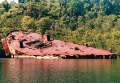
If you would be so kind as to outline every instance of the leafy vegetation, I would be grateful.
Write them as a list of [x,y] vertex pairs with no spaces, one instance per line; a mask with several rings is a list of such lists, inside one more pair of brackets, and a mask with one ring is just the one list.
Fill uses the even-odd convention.
[[94,47],[107,49],[117,53],[120,53],[120,0],[37,0],[33,2],[30,2],[32,1],[22,4],[10,3],[10,4],[6,2],[1,4],[0,7],[1,7],[0,14],[0,35],[1,39],[3,37],[12,30],[19,30],[32,31],[44,34],[46,33],[57,39],[58,39],[79,44],[83,44],[83,45],[87,44],[90,46]]

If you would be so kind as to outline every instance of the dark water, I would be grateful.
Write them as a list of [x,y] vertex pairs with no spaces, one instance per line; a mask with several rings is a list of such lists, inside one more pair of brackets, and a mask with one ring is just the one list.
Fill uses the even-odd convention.
[[120,83],[120,60],[46,60],[28,59],[0,59],[0,83]]

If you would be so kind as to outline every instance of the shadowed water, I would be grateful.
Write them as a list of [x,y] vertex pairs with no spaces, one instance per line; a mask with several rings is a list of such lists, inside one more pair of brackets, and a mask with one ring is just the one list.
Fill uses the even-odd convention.
[[120,60],[83,60],[47,60],[29,59],[0,59],[0,83],[120,83]]

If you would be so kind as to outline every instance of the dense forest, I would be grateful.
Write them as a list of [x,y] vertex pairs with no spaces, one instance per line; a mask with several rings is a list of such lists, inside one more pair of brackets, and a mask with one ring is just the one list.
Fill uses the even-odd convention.
[[31,32],[32,31],[39,33],[46,34],[48,34],[57,39],[63,40],[69,42],[71,42],[84,45],[87,44],[90,46],[98,48],[102,48],[107,49],[120,54],[120,0],[36,0],[32,1],[30,0],[26,3],[17,3],[13,2],[9,3],[6,1],[0,4],[0,37],[2,38],[6,36],[10,31],[17,30],[22,30]]

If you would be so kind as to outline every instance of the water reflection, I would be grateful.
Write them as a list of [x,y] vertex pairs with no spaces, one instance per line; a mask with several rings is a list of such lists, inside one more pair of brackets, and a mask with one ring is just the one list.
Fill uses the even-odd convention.
[[120,68],[119,63],[120,65],[120,60],[114,60],[116,61],[108,60],[46,60],[28,59],[1,59],[0,62],[0,83],[120,83]]

